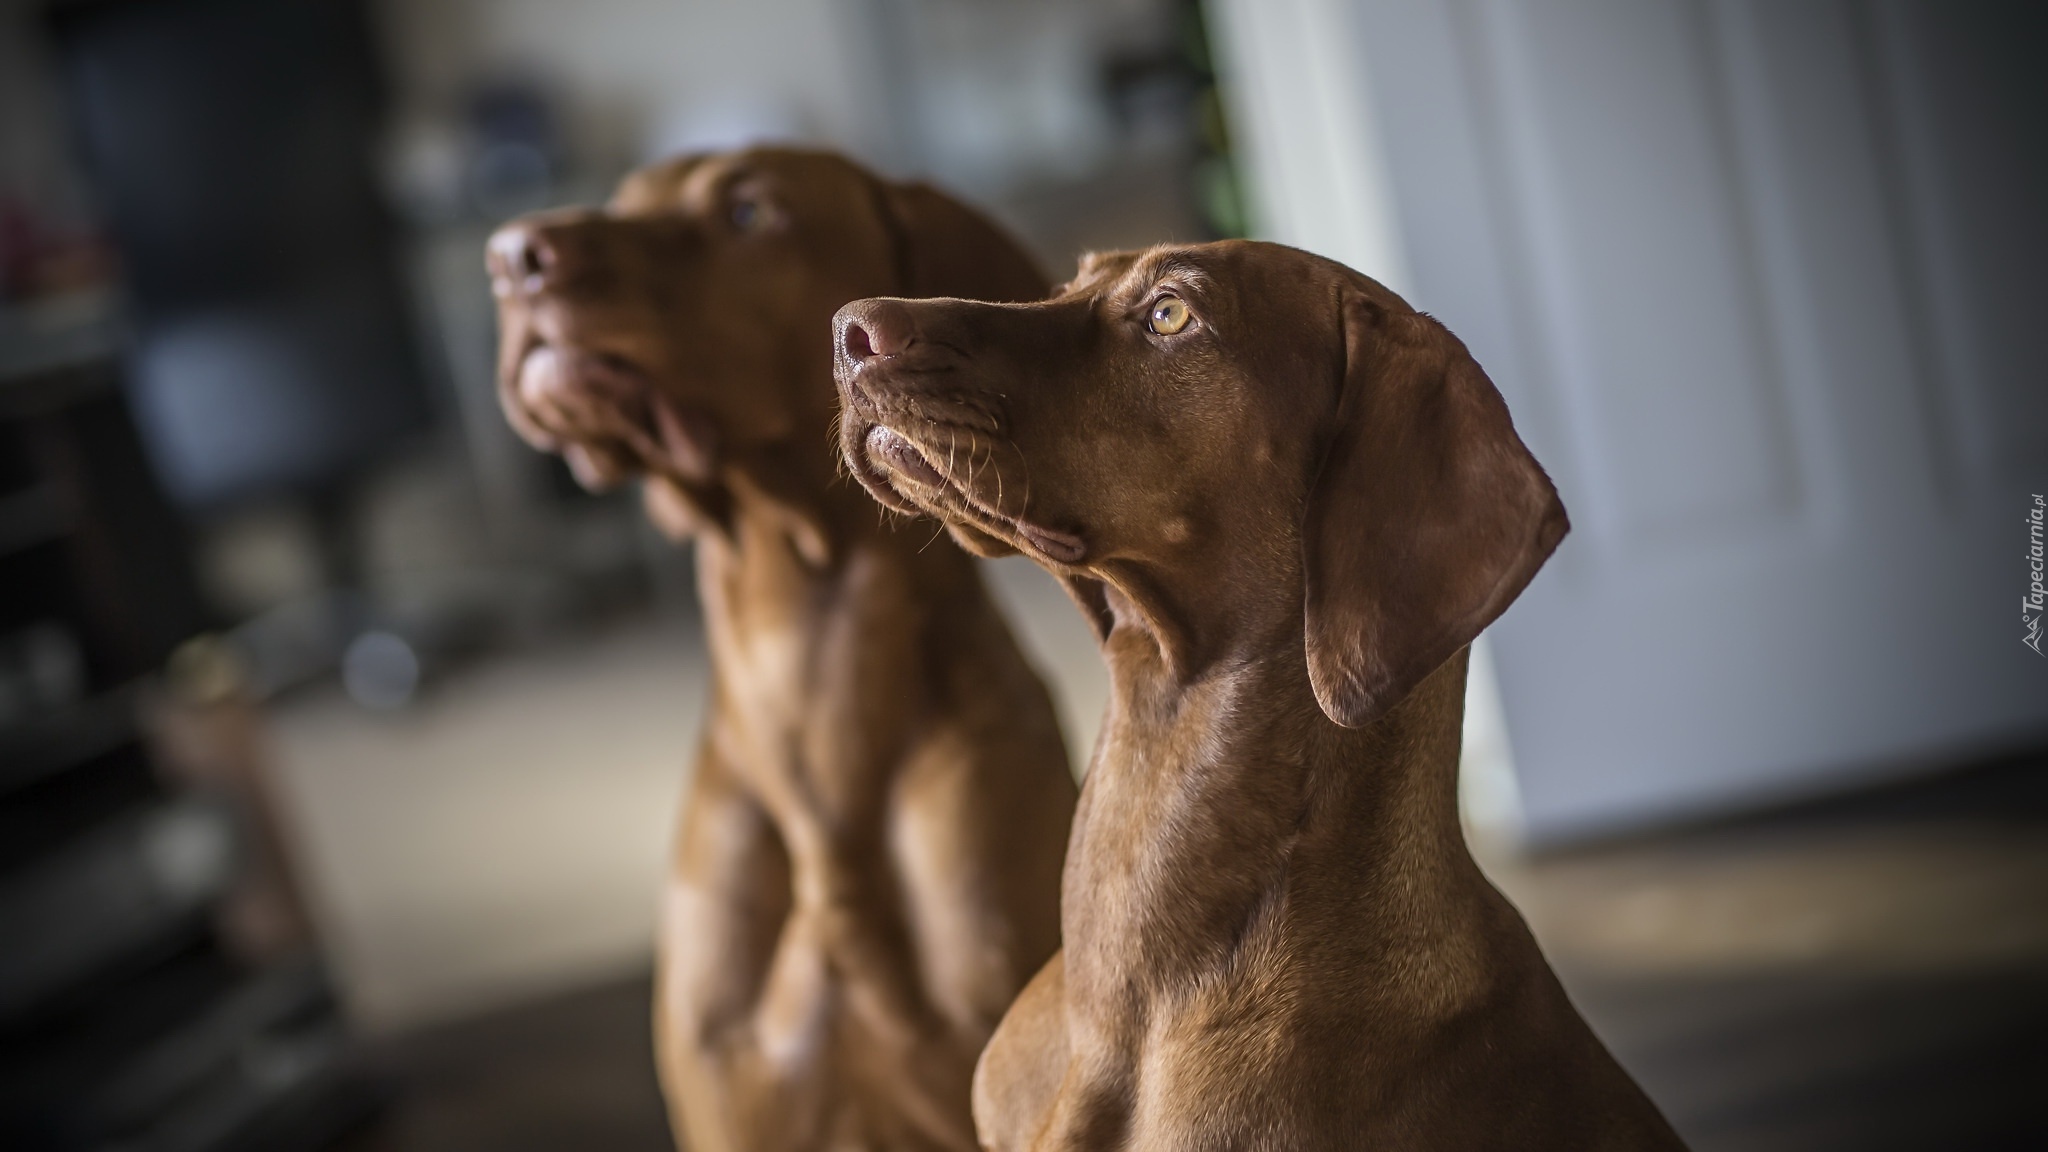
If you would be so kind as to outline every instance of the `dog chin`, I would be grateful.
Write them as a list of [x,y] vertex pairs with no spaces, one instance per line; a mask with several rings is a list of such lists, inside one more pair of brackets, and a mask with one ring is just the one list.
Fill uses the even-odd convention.
[[926,487],[896,468],[880,463],[864,452],[853,464],[864,487],[881,503],[900,512],[929,516],[939,521],[958,545],[972,555],[992,559],[1016,554],[1020,550],[1009,542],[963,519],[936,494],[945,490]]
[[893,470],[886,468],[871,455],[867,446],[867,436],[873,425],[858,422],[850,414],[842,425],[842,461],[846,469],[868,494],[886,509],[909,515],[927,514],[926,508],[899,489]]
[[923,452],[903,435],[881,423],[868,428],[863,440],[863,450],[873,465],[893,478],[900,475],[932,489],[946,488],[947,480],[929,461]]
[[895,499],[889,503],[939,520],[957,543],[971,554],[985,558],[997,558],[1015,554],[1020,550],[1010,542],[964,518],[953,505],[967,502],[962,494],[919,457],[915,463],[923,466],[915,470],[900,466],[895,454],[875,453],[871,449],[867,465]]
[[516,379],[516,393],[528,410],[546,410],[560,403],[561,398],[573,394],[574,383],[569,360],[561,350],[547,344],[537,344],[525,353],[518,363]]

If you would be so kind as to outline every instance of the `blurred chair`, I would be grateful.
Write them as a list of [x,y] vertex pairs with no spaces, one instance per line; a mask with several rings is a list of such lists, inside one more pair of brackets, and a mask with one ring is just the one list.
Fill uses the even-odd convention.
[[372,167],[381,100],[370,29],[359,0],[311,0],[281,6],[256,0],[104,0],[56,7],[51,20],[85,156],[122,251],[139,342],[129,384],[146,438],[173,499],[201,514],[285,490],[328,502],[367,466],[428,424],[429,408],[403,295],[393,226],[379,202]]
[[267,498],[299,500],[314,515],[328,595],[319,610],[295,614],[319,635],[297,644],[304,672],[323,671],[375,614],[362,603],[361,547],[355,532],[355,492],[368,471],[429,428],[433,414],[411,323],[394,223],[380,202],[373,165],[381,112],[380,79],[369,20],[361,0],[313,0],[283,5],[254,0],[97,0],[54,5],[48,21],[85,160],[120,248],[136,337],[126,382],[136,419],[167,493],[187,515],[204,520]]

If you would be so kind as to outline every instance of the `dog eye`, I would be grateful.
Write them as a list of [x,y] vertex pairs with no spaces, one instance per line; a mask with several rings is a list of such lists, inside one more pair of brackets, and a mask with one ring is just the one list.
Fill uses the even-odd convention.
[[1183,300],[1176,296],[1168,295],[1160,298],[1152,304],[1147,320],[1147,327],[1156,334],[1172,335],[1184,330],[1191,318],[1191,313]]
[[731,222],[736,229],[742,232],[751,232],[763,223],[766,215],[761,204],[754,199],[739,199],[733,202],[729,213]]

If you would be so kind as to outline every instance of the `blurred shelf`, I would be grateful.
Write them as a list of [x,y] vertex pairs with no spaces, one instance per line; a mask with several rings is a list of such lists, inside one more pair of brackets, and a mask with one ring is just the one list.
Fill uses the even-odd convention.
[[47,1010],[65,990],[188,933],[233,880],[240,855],[240,837],[232,814],[222,804],[194,796],[160,802],[109,820],[0,880],[0,938],[12,942],[0,952],[0,1021],[14,1021]]
[[354,1122],[383,1095],[379,1084],[351,1069],[330,983],[311,957],[248,972],[203,946],[156,966],[25,1044],[0,1042],[0,1146],[55,1149],[112,1148],[144,1152],[199,1148],[300,1149],[315,1147]]

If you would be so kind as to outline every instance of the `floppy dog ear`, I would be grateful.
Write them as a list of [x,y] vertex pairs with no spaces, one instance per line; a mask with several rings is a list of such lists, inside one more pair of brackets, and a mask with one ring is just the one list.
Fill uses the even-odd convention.
[[1015,239],[987,217],[925,183],[885,183],[881,185],[882,210],[895,252],[900,294],[913,297],[951,297],[994,302],[1020,302],[1044,299],[1051,285],[1032,258]]
[[1427,315],[1390,310],[1358,293],[1346,292],[1341,307],[1345,364],[1325,456],[1310,491],[1303,526],[1306,649],[1312,687],[1325,714],[1344,727],[1361,727],[1376,719],[1485,628],[1517,597],[1569,528],[1564,510],[1547,476],[1517,436],[1502,398],[1459,340]]

